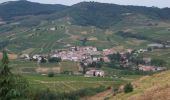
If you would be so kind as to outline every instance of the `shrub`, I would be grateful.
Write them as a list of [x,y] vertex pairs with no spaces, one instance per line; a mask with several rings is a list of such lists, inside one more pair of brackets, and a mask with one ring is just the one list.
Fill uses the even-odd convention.
[[125,85],[124,90],[125,93],[128,93],[133,91],[133,87],[131,83],[129,83]]
[[60,74],[70,75],[73,75],[73,72],[71,71],[65,71]]
[[61,62],[61,58],[53,57],[51,58],[50,58],[47,60],[51,63],[57,63]]
[[54,72],[49,72],[48,75],[48,77],[54,77]]

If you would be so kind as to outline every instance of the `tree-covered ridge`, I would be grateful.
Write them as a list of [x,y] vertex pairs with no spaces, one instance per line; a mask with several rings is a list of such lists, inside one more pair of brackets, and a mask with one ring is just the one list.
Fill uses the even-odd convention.
[[66,6],[57,4],[53,5],[47,4],[43,4],[31,2],[25,0],[21,0],[19,1],[12,1],[0,4],[0,17],[4,18],[2,19],[7,19],[18,16],[33,15],[48,14],[49,14],[60,11],[68,7]]
[[113,4],[100,3],[94,2],[81,2],[81,3],[74,5],[69,9],[69,15],[73,18],[74,22],[75,23],[81,25],[89,25],[101,27],[108,27],[116,24],[121,21],[128,16],[134,16],[139,14],[145,16],[147,17],[145,18],[156,20],[169,20],[170,18],[170,10],[169,8],[159,9],[161,8],[151,7],[133,6],[125,6]]
[[86,26],[95,26],[99,27],[104,28],[114,25],[118,23],[124,19],[130,16],[135,16],[139,15],[144,16],[149,20],[170,20],[170,8],[164,8],[162,9],[154,7],[134,6],[124,6],[120,5],[103,3],[93,2],[83,2],[70,6],[58,5],[42,4],[25,1],[14,1],[6,4],[0,4],[0,17],[5,18],[10,18],[18,16],[33,15],[37,15],[42,14],[47,15],[43,18],[50,20],[59,19],[64,17],[68,17],[71,18],[72,23],[74,24]]

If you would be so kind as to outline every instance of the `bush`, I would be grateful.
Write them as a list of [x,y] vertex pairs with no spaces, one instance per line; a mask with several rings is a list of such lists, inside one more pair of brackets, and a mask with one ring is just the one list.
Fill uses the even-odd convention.
[[73,75],[73,71],[65,71],[60,74],[70,75]]
[[51,58],[50,58],[47,60],[51,63],[57,63],[61,62],[61,58],[53,57]]
[[131,83],[129,83],[125,85],[124,90],[125,93],[129,93],[133,91],[133,87]]
[[54,73],[53,72],[49,72],[48,75],[48,77],[54,77]]

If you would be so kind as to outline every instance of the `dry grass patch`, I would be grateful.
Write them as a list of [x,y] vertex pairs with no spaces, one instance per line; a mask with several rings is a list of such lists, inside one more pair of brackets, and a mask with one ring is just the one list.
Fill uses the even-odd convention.
[[110,99],[113,100],[170,100],[170,71],[164,71],[166,72],[162,72],[158,74],[156,74],[152,76],[146,76],[142,78],[141,78],[138,80],[133,82],[133,84],[135,88],[133,92],[127,94],[123,93],[119,94],[112,98]]
[[60,67],[53,67],[49,68],[39,67],[36,69],[37,74],[38,73],[48,74],[49,72],[60,73]]
[[[14,60],[17,59],[18,56],[15,54],[8,54],[8,56],[10,60]],[[0,59],[2,59],[2,53],[0,51]]]

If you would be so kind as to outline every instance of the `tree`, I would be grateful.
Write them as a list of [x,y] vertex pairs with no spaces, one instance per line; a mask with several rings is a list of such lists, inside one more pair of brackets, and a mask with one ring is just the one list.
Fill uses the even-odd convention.
[[150,47],[147,48],[148,51],[152,51],[153,49]]
[[42,63],[46,63],[47,61],[43,56],[42,59],[39,61]]
[[86,44],[88,40],[86,37],[85,38],[80,41],[82,41],[82,45],[85,46],[86,46]]
[[127,93],[134,91],[133,90],[133,85],[130,83],[129,83],[125,85],[124,88],[124,92]]
[[109,55],[109,58],[111,61],[115,61],[120,62],[121,58],[121,56],[119,52],[115,53],[117,54],[113,54]]
[[165,61],[161,59],[152,59],[151,61],[151,65],[158,66],[165,66],[166,65],[166,61]]
[[0,75],[10,75],[11,73],[9,67],[8,68],[9,59],[6,51],[4,49],[3,53],[2,64],[2,69]]
[[83,63],[85,62],[80,62],[80,64],[83,69],[83,74],[86,74],[87,68],[87,66]]
[[0,70],[0,100],[9,100],[19,98],[26,98],[29,92],[28,91],[28,85],[26,81],[27,80],[25,80],[21,77],[19,75],[15,75],[11,73],[10,68],[8,66],[9,61],[8,56],[6,51],[4,49],[3,54],[2,63],[1,67],[2,66]]
[[57,63],[61,62],[61,58],[55,57],[51,57],[53,58],[49,58],[48,61],[51,63]]
[[54,72],[49,72],[48,75],[48,77],[54,77]]

